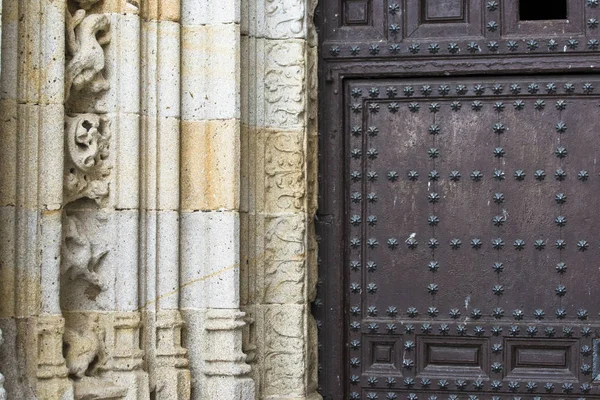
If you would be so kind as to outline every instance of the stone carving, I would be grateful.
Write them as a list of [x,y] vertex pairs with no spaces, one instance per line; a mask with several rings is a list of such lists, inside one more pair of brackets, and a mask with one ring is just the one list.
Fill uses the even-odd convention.
[[65,136],[66,148],[65,201],[68,203],[84,197],[94,200],[98,203],[108,196],[109,186],[108,178],[111,167],[109,160],[110,123],[107,118],[93,114],[78,114],[74,116],[66,116],[66,123]]
[[304,297],[305,259],[306,255],[305,246],[305,225],[304,214],[297,214],[272,218],[268,220],[265,236],[265,303],[287,304],[294,303],[302,304]]
[[265,15],[267,35],[272,38],[300,38],[304,36],[305,4],[306,0],[266,0],[265,7]]
[[77,217],[67,215],[63,221],[63,242],[61,252],[62,259],[61,266],[61,273],[63,285],[65,277],[72,281],[80,279],[85,281],[101,290],[105,290],[105,285],[101,280],[97,272],[98,266],[109,251],[95,252],[95,247],[88,238],[82,225]]
[[279,397],[283,393],[290,396],[296,394],[299,398],[304,392],[305,361],[304,352],[304,314],[302,306],[271,306],[265,312],[265,354],[264,358],[265,396],[274,395]]
[[274,134],[267,138],[265,153],[266,193],[268,211],[304,211],[305,185],[305,175],[304,170],[305,158],[303,148],[303,134],[282,133],[280,134]]
[[305,81],[304,44],[299,41],[286,41],[282,43],[270,44],[266,45],[265,88],[266,112],[266,125],[280,128],[293,127],[304,127],[305,99]]
[[68,319],[63,338],[64,343],[63,347],[70,378],[78,379],[95,374],[99,367],[105,363],[105,353],[104,344],[105,332],[100,326],[97,315],[83,314],[78,313],[76,316],[70,315]]
[[82,8],[77,10],[73,15],[67,11],[66,35],[67,61],[65,73],[65,102],[69,99],[72,91],[79,92],[86,90],[93,95],[109,89],[109,84],[104,76],[105,63],[104,46],[110,42],[110,23],[108,17],[103,14],[93,14],[89,15],[84,11],[99,0],[82,0],[78,2]]

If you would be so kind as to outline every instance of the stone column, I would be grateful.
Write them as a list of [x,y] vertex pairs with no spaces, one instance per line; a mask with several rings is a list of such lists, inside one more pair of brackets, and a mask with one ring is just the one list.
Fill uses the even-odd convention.
[[143,276],[141,305],[146,327],[144,340],[153,391],[156,399],[190,399],[190,374],[188,369],[187,352],[181,345],[181,333],[183,322],[179,310],[179,262],[180,150],[180,66],[180,0],[149,0],[144,3],[143,20],[142,84],[144,88],[142,100],[143,121],[142,126],[142,253]]
[[4,288],[0,304],[3,332],[10,343],[20,342],[27,345],[7,351],[5,360],[26,370],[29,380],[19,387],[16,368],[9,375],[8,391],[16,398],[32,398],[31,387],[40,399],[63,398],[73,394],[62,354],[62,333],[64,326],[59,303],[59,291],[62,202],[62,162],[64,151],[63,129],[65,14],[65,0],[4,0],[3,5],[2,64],[2,77],[0,99],[0,114],[3,119],[0,137],[0,221],[2,237],[0,247],[1,280]]
[[310,304],[314,300],[316,285],[316,244],[314,235],[313,218],[316,208],[316,153],[317,137],[316,114],[316,42],[312,19],[316,1],[294,0],[270,0],[243,1],[242,6],[242,195],[241,216],[244,247],[242,253],[242,309],[247,313],[249,325],[245,335],[245,349],[253,361],[253,376],[259,387],[258,399],[320,399],[317,389],[317,345],[316,324],[310,312]]
[[243,315],[239,309],[239,268],[240,246],[239,203],[240,187],[240,6],[237,0],[208,1],[198,0],[182,0],[182,147],[181,252],[182,286],[181,310],[187,325],[185,344],[189,350],[190,368],[194,378],[192,384],[192,399],[254,399],[254,382],[249,378],[250,366],[245,363],[246,356],[241,352]]

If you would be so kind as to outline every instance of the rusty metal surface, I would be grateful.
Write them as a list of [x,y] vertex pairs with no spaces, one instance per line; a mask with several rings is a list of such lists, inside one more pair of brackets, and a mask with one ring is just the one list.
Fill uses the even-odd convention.
[[[600,325],[597,282],[600,241],[598,142],[599,76],[584,72],[596,71],[593,49],[569,48],[568,40],[591,43],[597,2],[569,2],[569,12],[580,31],[564,33],[557,20],[546,24],[545,39],[566,40],[563,55],[551,56],[552,48],[527,49],[530,38],[542,36],[539,23],[514,25],[514,18],[499,18],[498,37],[521,43],[516,49],[500,45],[497,58],[487,50],[466,54],[461,44],[457,52],[402,53],[350,54],[331,52],[332,46],[364,48],[370,30],[398,15],[402,24],[413,6],[419,7],[418,23],[428,25],[420,49],[429,48],[433,38],[461,37],[464,44],[496,33],[488,28],[491,16],[514,14],[517,2],[403,2],[396,14],[388,14],[394,3],[367,2],[368,25],[327,19],[337,11],[343,18],[348,2],[321,5],[320,25],[322,30],[321,69],[320,207],[317,224],[320,242],[320,288],[314,310],[320,329],[320,388],[326,399],[471,399],[600,398],[594,379],[600,374],[597,352]],[[426,22],[425,12],[434,16],[453,12],[479,29],[448,21]],[[557,75],[557,65],[567,62],[572,68]],[[399,43],[411,44],[407,35]],[[532,53],[547,53],[542,59]]]

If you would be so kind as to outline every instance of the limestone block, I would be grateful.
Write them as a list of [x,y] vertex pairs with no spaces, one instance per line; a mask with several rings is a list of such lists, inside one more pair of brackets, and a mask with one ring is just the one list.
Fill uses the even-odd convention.
[[216,308],[237,308],[239,303],[239,216],[236,212],[183,212],[181,216],[181,298],[180,303],[182,309],[211,307]]
[[40,102],[42,104],[57,104],[62,105],[64,98],[64,88],[65,82],[64,77],[65,53],[64,26],[65,26],[66,2],[49,0],[44,0],[40,2],[43,8],[43,13],[41,13],[41,21],[38,22],[41,26],[34,25],[36,29],[40,29],[41,35],[40,60],[42,67],[40,73]]
[[12,100],[0,100],[0,120],[3,121],[0,131],[0,148],[2,151],[0,158],[0,206],[14,205],[16,201],[17,172],[16,168],[17,164],[17,108],[16,101]]
[[306,38],[307,32],[307,5],[305,0],[260,0],[255,2],[244,2],[242,6],[242,32],[250,36],[254,37],[275,39]]
[[157,298],[152,300],[157,302],[157,308],[160,310],[175,310],[178,308],[179,292],[179,216],[177,211],[157,211],[156,239],[157,243],[156,250],[157,257],[156,270],[156,284]]
[[173,21],[177,22],[180,20],[181,8],[181,0],[149,0],[143,2],[142,7],[143,7],[142,14],[144,19],[150,21]]
[[149,210],[178,210],[180,206],[180,193],[179,189],[180,175],[180,122],[176,117],[142,117],[142,148],[146,151],[141,160],[142,190],[142,208]]
[[142,99],[142,113],[149,116],[174,117],[180,117],[180,83],[181,79],[180,70],[180,23],[168,21],[151,21],[143,23],[143,53],[142,62],[143,66],[142,85],[144,89],[144,95]]
[[111,13],[129,15],[135,15],[139,14],[140,10],[140,4],[143,1],[137,0],[103,0],[96,3],[90,8],[90,12],[95,13]]
[[60,289],[56,283],[60,278],[60,263],[62,220],[62,211],[53,210],[51,211],[42,211],[39,222],[40,226],[40,243],[39,247],[40,255],[40,278],[41,292],[40,296],[41,304],[41,312],[49,314],[60,315],[59,293]]
[[141,50],[140,41],[141,23],[139,15],[127,14],[109,14],[111,38],[110,42],[106,47],[106,76],[111,88],[104,95],[100,102],[102,111],[109,113],[140,113],[140,78],[141,74],[140,67]]
[[256,323],[263,329],[257,333],[261,339],[257,341],[259,352],[263,386],[261,395],[265,398],[295,398],[300,399],[306,397],[305,377],[307,366],[307,356],[305,351],[306,341],[306,309],[304,305],[272,305],[261,306],[256,318],[260,320]]
[[240,33],[238,24],[216,24],[200,26],[182,26],[182,119],[187,121],[240,118],[240,106],[239,102],[240,94]]
[[269,127],[281,129],[303,129],[306,124],[306,50],[305,41],[297,39],[293,40],[281,40],[246,38],[242,40],[244,59],[243,77],[244,89],[243,97],[244,122],[250,126]]
[[15,244],[14,240],[15,224],[15,208],[12,206],[0,206],[0,282],[2,282],[2,290],[0,290],[0,318],[7,318],[15,315],[15,271]]
[[2,53],[0,83],[0,99],[17,99],[18,47],[18,2],[6,2],[2,17],[2,38],[1,45]]
[[207,0],[183,0],[181,14],[182,25],[191,26],[196,25],[225,24],[240,23],[240,0],[224,0],[219,2]]
[[111,185],[109,195],[109,200],[106,206],[121,209],[133,209],[138,208],[140,203],[139,195],[140,145],[140,116],[136,113],[130,114],[110,114],[107,116],[111,122],[111,132],[112,130],[110,157],[111,157],[113,166],[111,174]]
[[239,163],[240,128],[238,120],[221,120],[196,122],[182,121],[181,183],[182,209],[187,210],[236,210],[239,205],[240,168]]

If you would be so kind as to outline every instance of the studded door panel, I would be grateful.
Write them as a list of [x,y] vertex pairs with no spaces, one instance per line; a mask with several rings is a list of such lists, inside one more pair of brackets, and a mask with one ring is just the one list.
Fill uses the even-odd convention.
[[388,80],[348,80],[344,86],[345,218],[345,263],[343,270],[346,344],[344,388],[348,399],[433,399],[595,398],[599,393],[592,380],[600,373],[594,356],[600,323],[597,278],[600,266],[600,165],[599,105],[600,81],[596,76],[519,76],[474,78],[407,78]]

